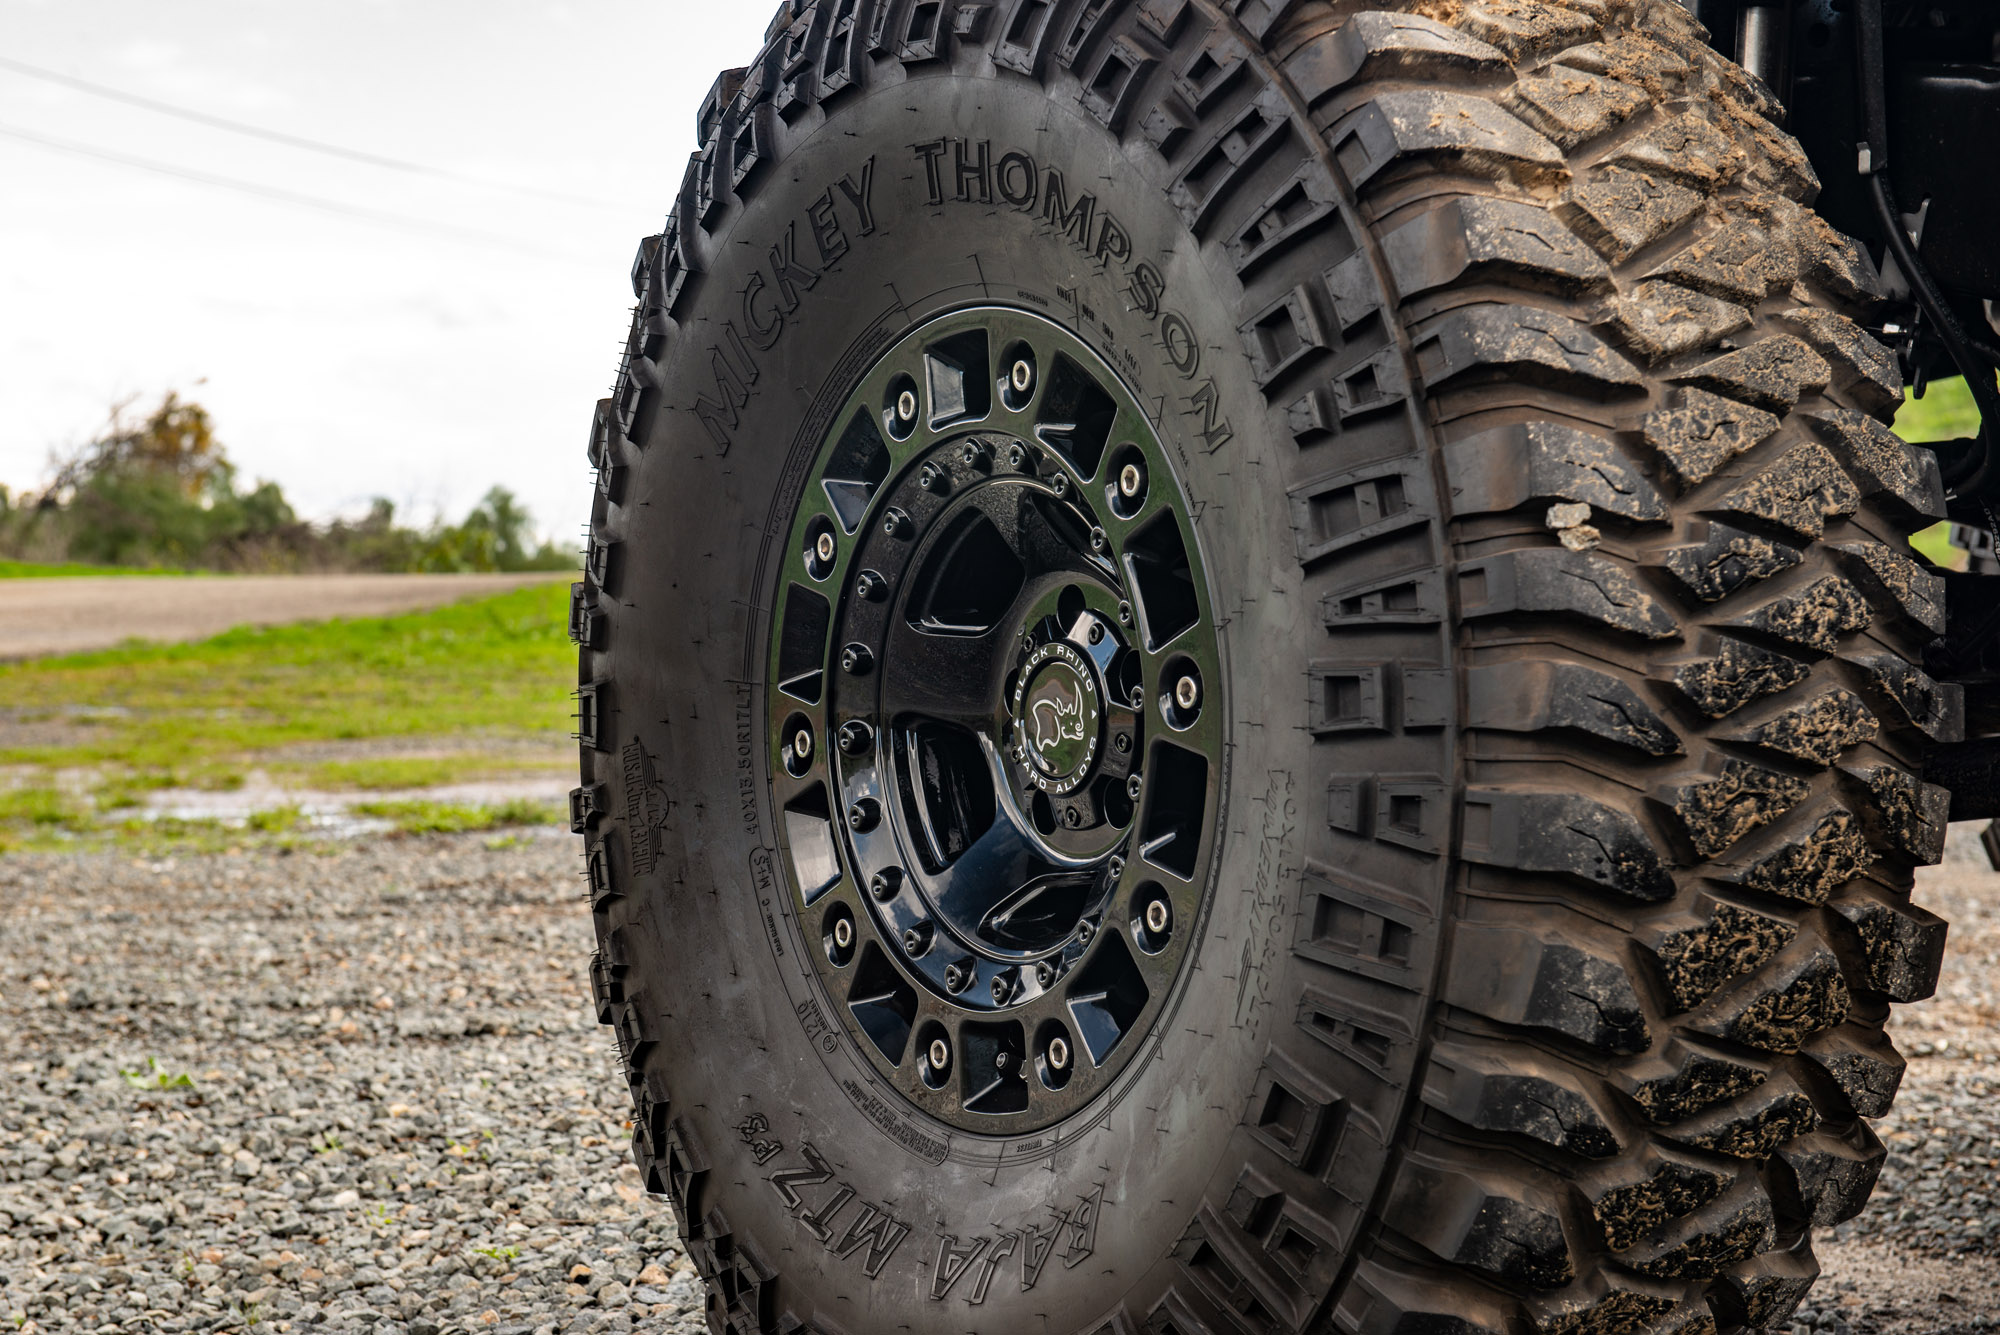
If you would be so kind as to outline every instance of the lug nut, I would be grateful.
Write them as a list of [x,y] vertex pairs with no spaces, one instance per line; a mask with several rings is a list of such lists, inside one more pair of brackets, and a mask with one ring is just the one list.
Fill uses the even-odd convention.
[[843,754],[856,755],[863,753],[871,746],[873,739],[873,730],[869,724],[860,720],[851,720],[841,725],[838,734],[838,745]]
[[1009,375],[1009,382],[1016,395],[1025,395],[1033,385],[1034,369],[1026,359],[1018,359],[1012,365]]
[[1144,921],[1147,931],[1155,937],[1165,934],[1171,922],[1171,907],[1165,898],[1161,897],[1149,901],[1144,910]]
[[916,924],[903,932],[902,943],[906,954],[913,958],[919,958],[928,952],[932,943],[934,932],[933,924],[927,921]]
[[1176,706],[1183,711],[1193,711],[1200,701],[1200,685],[1194,675],[1188,674],[1179,678],[1174,687],[1173,696]]
[[851,829],[858,833],[873,829],[880,822],[880,804],[873,797],[865,797],[856,801],[848,808],[846,816],[847,822]]
[[1118,478],[1118,489],[1121,496],[1128,500],[1137,498],[1145,487],[1145,475],[1137,463],[1127,463],[1121,468]]
[[904,878],[903,870],[899,867],[889,866],[875,873],[870,880],[870,893],[879,901],[891,900],[898,894]]
[[1115,735],[1113,741],[1114,749],[1121,754],[1129,753],[1131,746],[1131,740],[1129,735],[1121,732]]
[[1128,777],[1126,788],[1128,799],[1135,802],[1139,800],[1143,787],[1143,776],[1139,773],[1134,773]]
[[949,1068],[951,1058],[949,1045],[943,1037],[932,1039],[928,1047],[927,1056],[929,1064],[933,1072],[940,1075],[946,1072]]
[[855,590],[858,596],[867,601],[879,601],[887,592],[887,583],[883,576],[872,570],[864,570],[856,577]]
[[1049,1041],[1046,1051],[1048,1063],[1051,1069],[1058,1072],[1066,1070],[1070,1064],[1071,1056],[1069,1045],[1063,1037],[1057,1035]]
[[884,531],[893,538],[906,539],[911,535],[913,528],[912,520],[908,513],[900,507],[891,507],[884,513]]
[[802,765],[810,760],[814,750],[813,736],[809,729],[802,727],[793,735],[791,749],[796,760]]
[[1076,805],[1070,804],[1064,807],[1062,813],[1062,822],[1065,827],[1071,829],[1081,828],[1084,818],[1084,813]]
[[873,668],[873,655],[867,646],[858,642],[848,644],[843,649],[841,659],[842,670],[850,675],[857,676],[866,675]]
[[835,537],[829,529],[821,532],[815,541],[814,552],[818,560],[823,563],[829,563],[835,558],[837,547]]
[[906,424],[914,422],[918,411],[918,402],[915,394],[912,390],[906,389],[899,394],[895,404],[895,410],[898,420]]
[[843,917],[835,922],[832,933],[835,947],[843,951],[852,945],[854,932],[852,921]]

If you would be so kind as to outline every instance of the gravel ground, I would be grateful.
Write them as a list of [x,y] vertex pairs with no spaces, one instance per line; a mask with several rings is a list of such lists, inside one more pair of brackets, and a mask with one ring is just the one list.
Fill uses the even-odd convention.
[[[471,837],[375,840],[329,855],[258,852],[142,863],[110,855],[0,858],[0,1315],[26,1331],[258,1329],[441,1332],[694,1332],[703,1330],[698,1285],[664,1205],[643,1196],[627,1159],[615,1055],[586,1008],[587,917],[576,902],[573,840],[551,832],[515,842]],[[1874,1208],[1818,1248],[1826,1275],[1794,1330],[1925,1335],[2000,1328],[2000,880],[1961,830],[1946,865],[1926,874],[1921,899],[1954,920],[1952,949],[1938,1000],[1903,1011],[1897,1030],[1912,1063],[1897,1110],[1879,1128],[1893,1149]]]

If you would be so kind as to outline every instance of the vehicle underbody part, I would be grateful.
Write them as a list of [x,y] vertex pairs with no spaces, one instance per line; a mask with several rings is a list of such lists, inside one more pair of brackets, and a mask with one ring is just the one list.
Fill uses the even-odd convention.
[[[632,1091],[634,1161],[678,1215],[718,1332],[1469,1335],[1716,1335],[1780,1325],[1814,1282],[1813,1235],[1862,1209],[1885,1151],[1871,1131],[1901,1078],[1887,1015],[1933,987],[1945,925],[1909,899],[1914,867],[1938,859],[1953,798],[1923,768],[1980,765],[1981,607],[1906,548],[1947,509],[1941,458],[1892,435],[1910,293],[1807,206],[1826,171],[1773,123],[1782,108],[1671,0],[1424,0],[1398,7],[1288,0],[814,0],[783,5],[755,62],[716,81],[672,218],[638,253],[627,358],[593,420],[591,546],[573,602],[582,780],[571,802],[598,944],[591,985]],[[1767,80],[1808,77],[1799,11],[1727,13]],[[1928,232],[1916,245],[1963,324],[1957,276]]]

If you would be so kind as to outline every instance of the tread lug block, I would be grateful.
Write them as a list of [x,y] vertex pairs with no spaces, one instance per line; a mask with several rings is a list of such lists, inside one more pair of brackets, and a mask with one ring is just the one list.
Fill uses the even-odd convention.
[[1167,196],[1180,212],[1188,228],[1198,237],[1205,236],[1220,204],[1267,157],[1290,137],[1293,127],[1288,104],[1276,89],[1266,89],[1231,119],[1211,141],[1196,151],[1170,187]]
[[718,1315],[722,1316],[720,1327],[724,1335],[762,1335],[773,1328],[777,1272],[764,1262],[748,1242],[731,1234],[726,1256],[718,1246],[718,1272],[709,1277],[712,1285],[707,1298],[710,1327],[716,1329]]
[[1481,1284],[1476,1286],[1429,1271],[1416,1272],[1416,1267],[1391,1269],[1385,1261],[1367,1258],[1357,1265],[1351,1282],[1344,1287],[1332,1316],[1331,1329],[1343,1335],[1505,1335],[1518,1329],[1517,1306]]
[[1160,42],[1171,45],[1178,39],[1187,21],[1196,11],[1192,0],[1140,0],[1137,17],[1142,28]]
[[1868,1027],[1848,1025],[1817,1035],[1801,1048],[1802,1055],[1824,1070],[1845,1097],[1856,1116],[1875,1119],[1887,1114],[1905,1071],[1906,1062],[1886,1036]]
[[1613,263],[1622,262],[1637,250],[1663,236],[1695,215],[1705,203],[1698,192],[1652,174],[1620,167],[1610,167],[1593,172],[1587,180],[1568,189],[1557,211],[1574,230]]
[[1644,440],[1658,453],[1683,488],[1706,481],[1733,458],[1755,447],[1776,432],[1781,422],[1772,414],[1701,390],[1684,388],[1676,392],[1674,406],[1651,411],[1640,418]]
[[606,842],[600,839],[586,847],[584,875],[586,883],[586,894],[594,911],[607,901],[620,893],[612,875],[610,853]]
[[1882,300],[1888,295],[1879,271],[1868,253],[1813,214],[1807,214],[1806,225],[1812,232],[1807,246],[1806,274],[1815,283],[1844,302],[1862,305]]
[[1444,447],[1443,460],[1450,491],[1450,509],[1455,516],[1506,512],[1531,502],[1569,501],[1588,504],[1599,511],[1640,522],[1667,520],[1670,510],[1654,488],[1623,458],[1621,450],[1601,436],[1552,422],[1529,422],[1490,429]]
[[1295,12],[1303,9],[1309,0],[1221,0],[1221,7],[1227,12],[1255,39],[1261,42],[1274,33],[1278,26]]
[[1674,376],[1675,380],[1700,386],[1758,407],[1788,412],[1803,394],[1825,389],[1832,371],[1811,346],[1795,336],[1781,335],[1763,339],[1745,348],[1719,355]]
[[1338,224],[1340,247],[1350,250],[1355,243],[1341,216],[1337,190],[1322,163],[1311,161],[1265,202],[1224,247],[1238,275],[1246,278],[1271,260],[1289,251],[1294,245]]
[[607,939],[607,945],[593,954],[590,967],[590,979],[594,1011],[598,1024],[610,1025],[615,1017],[618,1005],[626,1000],[624,992],[624,977],[627,967],[621,946],[614,950]]
[[1286,75],[1312,107],[1355,80],[1394,77],[1428,77],[1444,83],[1465,82],[1506,73],[1507,59],[1499,50],[1444,23],[1416,14],[1371,10],[1353,14],[1341,27],[1306,42],[1286,62]]
[[715,140],[721,130],[723,118],[727,109],[743,87],[751,71],[748,66],[721,70],[699,104],[696,118],[697,142],[705,147]]
[[1308,359],[1334,346],[1315,303],[1311,289],[1304,284],[1297,286],[1239,328],[1239,332],[1259,388],[1268,390],[1272,383]]
[[[1528,6],[1501,0],[1497,3],[1466,4],[1458,16],[1458,24],[1477,37],[1501,49],[1518,63],[1524,58],[1582,44],[1599,36],[1602,8],[1591,4],[1577,4],[1567,8],[1551,4]],[[1578,11],[1593,8],[1597,15]]]
[[569,795],[570,828],[574,834],[583,834],[595,825],[600,818],[608,812],[607,786],[600,783],[581,786],[572,790]]
[[[1227,27],[1217,27],[1212,30],[1201,44],[1178,66],[1171,87],[1182,103],[1198,117],[1209,114],[1221,98],[1253,67],[1249,51]],[[1186,14],[1187,6],[1182,5],[1181,13]]]
[[762,98],[764,80],[762,66],[752,72],[743,90],[731,104],[723,122],[723,133],[727,144],[730,190],[740,198],[752,180],[767,164],[774,152],[773,112],[768,102]]
[[1577,618],[1653,640],[1673,639],[1681,630],[1674,616],[1621,563],[1608,557],[1551,547],[1508,552],[1463,563],[1458,572],[1461,615],[1469,619],[1524,613],[1544,613]]
[[604,647],[606,620],[587,584],[579,582],[572,585],[569,619],[569,632],[572,642],[584,649],[598,650]]
[[575,696],[577,706],[575,739],[582,745],[593,750],[604,751],[609,749],[608,710],[609,681],[596,681],[580,687]]
[[1822,534],[1826,518],[1852,515],[1861,501],[1857,490],[1831,454],[1815,441],[1796,445],[1774,463],[1745,480],[1715,506],[1722,511],[1758,518],[1815,540]]
[[1294,1286],[1281,1282],[1256,1263],[1224,1221],[1203,1209],[1190,1224],[1170,1254],[1199,1294],[1231,1313],[1241,1327],[1255,1335],[1273,1335],[1302,1328],[1309,1304]]
[[619,427],[616,400],[609,398],[598,401],[594,413],[587,451],[588,461],[593,471],[597,490],[609,503],[618,504],[622,498],[627,468],[620,460],[614,436],[622,440],[626,433]]
[[1865,1123],[1856,1122],[1845,1137],[1824,1130],[1790,1141],[1777,1150],[1778,1157],[1790,1168],[1798,1195],[1812,1226],[1826,1228],[1856,1217],[1864,1208],[1883,1167],[1887,1149]]
[[1645,278],[1666,280],[1739,306],[1754,307],[1773,291],[1790,284],[1797,276],[1797,257],[1782,231],[1776,234],[1737,214],[1728,218],[1718,229],[1691,242],[1645,274]]
[[1717,1050],[1685,1038],[1671,1038],[1658,1053],[1636,1063],[1628,1063],[1611,1077],[1613,1083],[1624,1090],[1649,1120],[1658,1125],[1674,1123],[1764,1083],[1770,1074],[1769,1064]]
[[1310,1172],[1318,1169],[1324,1150],[1337,1138],[1348,1104],[1273,1048],[1266,1066],[1259,1072],[1247,1105],[1243,1125],[1264,1145],[1288,1163]]
[[[1708,193],[1728,183],[1738,173],[1742,156],[1731,138],[1697,113],[1674,116],[1665,116],[1613,149],[1601,164],[1647,174],[1665,174]],[[1581,64],[1578,52],[1567,53],[1566,60]]]
[[1809,1036],[1843,1023],[1853,1004],[1837,955],[1825,947],[1800,945],[1769,968],[1707,1004],[1684,1023],[1689,1030],[1771,1052],[1793,1054]]
[[1702,542],[1669,549],[1660,562],[1694,597],[1704,602],[1716,602],[1747,586],[1799,564],[1803,558],[1797,549],[1722,523],[1697,521],[1693,531],[1704,534]]
[[1558,178],[1564,171],[1562,151],[1516,117],[1482,97],[1434,89],[1382,93],[1336,124],[1328,134],[1337,160],[1352,187],[1360,189],[1390,168],[1419,158],[1478,176],[1533,182]]
[[1534,873],[1568,874],[1640,901],[1658,901],[1674,895],[1674,883],[1642,826],[1632,815],[1577,794],[1474,790],[1465,794],[1460,853],[1468,861]]
[[1426,471],[1420,461],[1405,459],[1376,464],[1304,483],[1289,492],[1296,548],[1300,564],[1309,564],[1341,551],[1431,521],[1437,513]]
[[642,1080],[646,1061],[655,1046],[648,1034],[643,1014],[644,1004],[640,997],[629,997],[612,1006],[610,1023],[629,1081],[635,1084]]
[[666,229],[657,237],[643,241],[635,261],[633,276],[637,312],[649,333],[669,334],[691,272],[691,264],[682,244],[681,230],[677,222],[670,219]]
[[1603,741],[1658,757],[1683,754],[1682,741],[1633,689],[1614,676],[1581,665],[1536,659],[1526,659],[1476,666],[1465,671],[1465,726],[1515,732],[1537,732],[1550,728],[1573,729]]
[[1726,850],[1752,831],[1784,816],[1809,796],[1808,781],[1731,758],[1724,761],[1721,776],[1663,790],[1658,799],[1674,813],[1700,858],[1708,858]]
[[1796,307],[1777,316],[1779,322],[1793,329],[1824,355],[1835,368],[1834,387],[1849,392],[1879,411],[1891,411],[1903,401],[1904,386],[1900,368],[1892,352],[1845,315],[1814,307]]
[[1757,857],[1742,871],[1733,875],[1734,883],[1746,889],[1810,905],[1825,904],[1831,893],[1867,869],[1876,858],[1858,819],[1850,811],[1838,810],[1823,817],[1805,837],[1780,844],[1775,850]]
[[709,1223],[699,1211],[705,1195],[709,1170],[709,1160],[683,1118],[675,1117],[667,1125],[662,1149],[651,1172],[646,1172],[648,1190],[668,1197],[683,1235],[692,1240],[705,1238]]
[[1882,543],[1868,541],[1829,545],[1840,555],[1844,567],[1868,595],[1893,604],[1903,615],[1935,635],[1942,635],[1945,628],[1945,579],[1919,565],[1915,560]]
[[1579,1185],[1611,1251],[1622,1251],[1639,1243],[1645,1235],[1720,1198],[1736,1180],[1736,1174],[1713,1167],[1706,1162],[1662,1146],[1647,1145],[1633,1158],[1593,1171]]
[[1766,1160],[1778,1146],[1815,1130],[1820,1120],[1811,1100],[1789,1072],[1779,1070],[1772,1079],[1730,1101],[1680,1121],[1662,1133],[1680,1144],[1717,1154],[1757,1162]]
[[1819,436],[1859,486],[1860,494],[1883,504],[1905,524],[1923,525],[1946,516],[1945,497],[1936,452],[1903,442],[1885,424],[1866,414],[1847,409],[1804,414]]
[[1601,259],[1548,211],[1532,205],[1500,199],[1465,197],[1448,201],[1389,232],[1380,245],[1403,300],[1465,280],[1496,279],[1566,295],[1575,295],[1607,287],[1611,273]]
[[1643,1275],[1666,1279],[1706,1279],[1771,1247],[1776,1239],[1776,1221],[1771,1201],[1753,1177],[1723,1197],[1687,1215],[1652,1230],[1618,1256],[1620,1262]]
[[1415,990],[1434,956],[1438,934],[1436,918],[1412,908],[1405,900],[1371,892],[1363,881],[1309,859],[1299,879],[1300,926],[1293,948],[1297,955],[1337,969]]
[[612,592],[618,572],[616,549],[620,544],[620,540],[593,532],[590,536],[585,555],[585,572],[587,583],[599,591]]
[[1888,653],[1850,656],[1872,691],[1889,702],[1894,712],[1935,742],[1952,743],[1963,739],[1965,728],[1964,686],[1956,682],[1940,683],[1902,657]]
[[1352,627],[1392,624],[1437,624],[1446,611],[1442,571],[1432,568],[1349,585],[1324,597],[1321,604],[1322,621],[1329,630],[1336,631]]
[[786,122],[794,121],[812,105],[816,64],[813,36],[821,9],[817,0],[800,7],[803,11],[787,26],[777,41],[772,83],[771,106],[775,113]]
[[1398,1169],[1395,1184],[1383,1215],[1384,1223],[1441,1259],[1505,1282],[1544,1290],[1562,1287],[1576,1276],[1557,1206],[1530,1187],[1467,1167],[1445,1167],[1407,1158]]
[[1934,993],[1946,943],[1947,923],[1920,906],[1872,897],[1847,897],[1832,906],[1849,923],[1858,938],[1867,964],[1868,986],[1896,1002],[1911,1002],[1925,999]]
[[1663,664],[1669,680],[1699,710],[1711,718],[1723,718],[1762,697],[1789,689],[1806,679],[1812,670],[1807,663],[1740,640],[1714,637],[1714,656]]
[[1114,132],[1121,130],[1134,103],[1146,88],[1148,71],[1158,62],[1158,58],[1131,38],[1121,36],[1098,58],[1096,68],[1084,82],[1081,97],[1084,108]]
[[1200,127],[1200,119],[1176,92],[1169,91],[1159,96],[1140,122],[1139,134],[1163,157],[1170,160],[1176,157],[1194,131]]
[[1102,33],[1110,30],[1117,16],[1126,8],[1115,0],[1084,0],[1055,51],[1057,60],[1065,67],[1073,67],[1089,50],[1094,42]]
[[1641,948],[1654,959],[1673,1012],[1686,1011],[1700,1004],[1733,977],[1758,970],[1797,936],[1796,926],[1782,919],[1751,911],[1704,895],[1699,898],[1694,909],[1642,927],[1636,938]]
[[1563,1293],[1530,1297],[1524,1304],[1537,1335],[1599,1335],[1603,1332],[1618,1332],[1623,1335],[1654,1335],[1660,1328],[1650,1323],[1673,1312],[1678,1305],[1678,1292],[1609,1270],[1583,1276],[1579,1283]]
[[1629,294],[1612,300],[1607,311],[1630,348],[1650,365],[1703,348],[1750,324],[1751,314],[1746,308],[1666,282],[1649,280],[1637,284]]
[[1495,1021],[1560,1034],[1597,1050],[1623,1055],[1643,1052],[1652,1044],[1641,1002],[1622,962],[1566,939],[1555,929],[1536,931],[1468,923],[1456,929],[1442,999],[1449,1004]]
[[1427,384],[1435,388],[1457,378],[1475,373],[1601,398],[1642,387],[1642,378],[1628,362],[1576,320],[1537,308],[1512,305],[1480,305],[1456,309],[1434,319],[1414,339],[1419,368]]
[[1444,1042],[1433,1047],[1423,1089],[1424,1103],[1463,1124],[1487,1132],[1520,1135],[1586,1158],[1601,1159],[1621,1153],[1622,1143],[1604,1109],[1582,1080],[1563,1064],[1525,1048],[1491,1049],[1468,1043]]
[[1784,1321],[1797,1308],[1819,1276],[1820,1269],[1810,1247],[1810,1239],[1802,1236],[1786,1251],[1768,1251],[1729,1267],[1709,1289],[1710,1302],[1731,1329],[1761,1330]]
[[1639,88],[1558,62],[1519,78],[1504,100],[1527,122],[1565,151],[1610,131],[1650,105],[1651,99]]
[[862,18],[867,0],[824,0],[824,10],[828,15],[818,53],[817,100],[823,106],[857,86],[863,78],[867,54],[861,31]]
[[1881,727],[1859,696],[1842,688],[1835,688],[1759,721],[1717,735],[1727,739],[1752,744],[1814,765],[1831,766],[1850,748],[1875,739]]
[[691,155],[684,177],[677,210],[679,216],[706,231],[712,231],[723,204],[716,180],[716,158],[723,146],[717,141]]
[[[1590,43],[1570,49],[1561,56],[1565,65],[1591,73],[1610,76],[1639,85],[1661,89],[1685,79],[1691,72],[1691,66],[1684,58],[1657,39],[1665,35],[1659,26],[1662,16],[1656,11],[1643,13],[1643,20],[1648,26],[1646,37],[1636,40],[1629,36],[1614,37],[1610,40]],[[1605,8],[1595,0],[1573,6],[1603,14]],[[1691,30],[1684,30],[1679,36],[1693,37]]]
[[1887,765],[1842,768],[1842,772],[1861,785],[1871,797],[1876,827],[1891,844],[1923,865],[1934,865],[1942,859],[1950,801],[1949,792]]

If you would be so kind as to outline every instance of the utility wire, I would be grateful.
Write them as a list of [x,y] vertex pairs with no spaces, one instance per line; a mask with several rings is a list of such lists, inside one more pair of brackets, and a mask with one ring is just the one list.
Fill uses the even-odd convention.
[[540,258],[580,264],[589,262],[579,256],[543,248],[495,233],[342,203],[342,202],[188,168],[44,134],[0,122],[0,135],[51,149],[163,175],[206,186],[234,191],[267,200],[412,232],[497,247]]
[[127,92],[0,55],[0,69],[197,124],[366,165],[466,184],[583,208],[606,210],[621,208],[612,203],[537,188],[496,181],[423,164],[352,149],[189,109]]

